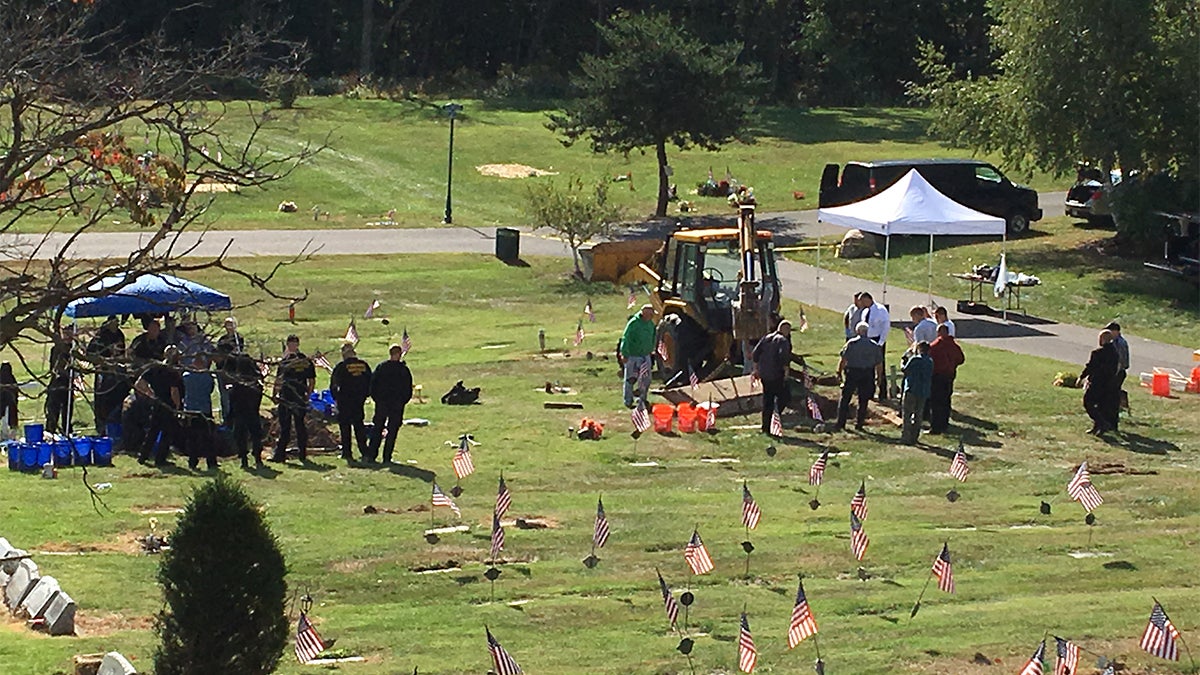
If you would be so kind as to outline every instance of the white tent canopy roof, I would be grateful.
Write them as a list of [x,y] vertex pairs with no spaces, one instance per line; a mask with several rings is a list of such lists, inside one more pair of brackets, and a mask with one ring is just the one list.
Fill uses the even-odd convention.
[[895,234],[942,235],[1004,235],[1006,231],[1004,219],[988,215],[957,203],[929,184],[915,168],[886,190],[864,200],[841,206],[818,209],[818,221],[887,236]]

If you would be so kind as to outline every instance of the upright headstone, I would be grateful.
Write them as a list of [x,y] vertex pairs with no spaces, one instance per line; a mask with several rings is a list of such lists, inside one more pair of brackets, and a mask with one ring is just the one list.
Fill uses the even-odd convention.
[[0,537],[0,589],[7,585],[9,578],[16,567],[17,557],[25,554],[11,546],[7,539]]
[[129,662],[128,660],[116,651],[107,653],[102,661],[99,669],[96,675],[136,675],[137,671]]
[[71,597],[64,592],[59,592],[51,601],[45,612],[44,619],[44,628],[51,636],[66,635],[73,635],[75,631],[74,620],[76,612],[76,604]]
[[25,597],[14,613],[28,620],[35,620],[42,619],[51,601],[61,590],[59,584],[53,576],[44,576],[35,582],[27,592]]
[[18,564],[4,590],[5,604],[12,610],[18,608],[28,592],[40,577],[37,565],[31,560],[23,559]]

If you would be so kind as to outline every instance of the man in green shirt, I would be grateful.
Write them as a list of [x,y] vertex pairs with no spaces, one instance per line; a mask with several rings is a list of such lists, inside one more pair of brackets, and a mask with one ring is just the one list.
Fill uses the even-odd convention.
[[646,303],[640,311],[629,319],[620,342],[620,352],[624,362],[624,386],[623,391],[624,403],[627,408],[634,408],[634,389],[636,384],[639,399],[646,405],[650,379],[649,374],[652,363],[656,330],[653,318],[655,311],[652,305]]

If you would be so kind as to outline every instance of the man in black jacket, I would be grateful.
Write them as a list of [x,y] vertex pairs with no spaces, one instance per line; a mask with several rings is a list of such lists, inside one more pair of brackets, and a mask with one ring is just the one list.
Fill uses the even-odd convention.
[[1120,358],[1113,341],[1115,336],[1108,329],[1099,332],[1098,340],[1099,346],[1090,353],[1090,358],[1079,378],[1080,381],[1087,379],[1083,400],[1084,408],[1093,421],[1093,426],[1087,433],[1095,435],[1117,430],[1117,408],[1113,404],[1119,395],[1119,387],[1118,372],[1120,368]]
[[225,421],[231,427],[234,443],[243,468],[248,468],[248,455],[253,454],[257,469],[262,467],[262,455],[263,437],[260,414],[260,410],[263,393],[263,375],[258,363],[242,350],[226,356],[223,363],[223,379],[227,383],[228,415]]
[[278,441],[271,461],[282,462],[286,460],[286,450],[290,440],[292,427],[295,426],[299,461],[307,463],[307,440],[306,416],[309,405],[309,398],[315,386],[315,368],[311,359],[299,351],[300,338],[294,334],[287,337],[284,355],[279,363],[274,390],[274,394],[279,403],[277,411],[280,428]]
[[373,418],[374,431],[366,461],[374,462],[377,457],[382,436],[386,433],[387,438],[384,444],[382,460],[386,464],[391,462],[398,431],[402,424],[405,406],[412,397],[413,383],[412,375],[406,363],[402,360],[404,352],[400,344],[394,344],[389,347],[389,359],[378,364],[371,379],[370,387],[371,397],[375,403],[375,412]]
[[368,363],[358,358],[353,345],[348,343],[343,346],[341,351],[343,359],[333,370],[330,380],[330,392],[337,406],[337,415],[341,439],[341,457],[346,460],[352,459],[351,442],[352,431],[362,458],[365,462],[369,458],[368,442],[364,420],[364,404],[371,391],[372,372]]
[[779,323],[776,331],[765,336],[759,341],[752,353],[754,372],[760,380],[763,388],[762,433],[770,433],[770,424],[773,413],[777,412],[781,414],[790,403],[790,391],[787,378],[790,363],[794,360],[790,338],[791,322],[784,320]]

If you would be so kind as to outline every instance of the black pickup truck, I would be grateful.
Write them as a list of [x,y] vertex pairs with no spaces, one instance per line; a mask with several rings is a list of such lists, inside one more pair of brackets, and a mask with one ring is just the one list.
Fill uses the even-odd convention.
[[847,204],[865,199],[889,187],[914,168],[934,187],[957,202],[981,212],[1005,219],[1009,235],[1019,235],[1028,230],[1031,222],[1040,220],[1043,214],[1038,205],[1038,193],[1029,187],[1013,183],[995,167],[983,161],[967,159],[912,159],[863,162],[851,161],[843,168],[836,164],[826,164],[820,184],[819,204],[822,208]]
[[1144,263],[1147,267],[1170,273],[1190,279],[1200,285],[1200,213],[1158,213],[1165,219],[1164,230],[1164,250],[1162,259]]

